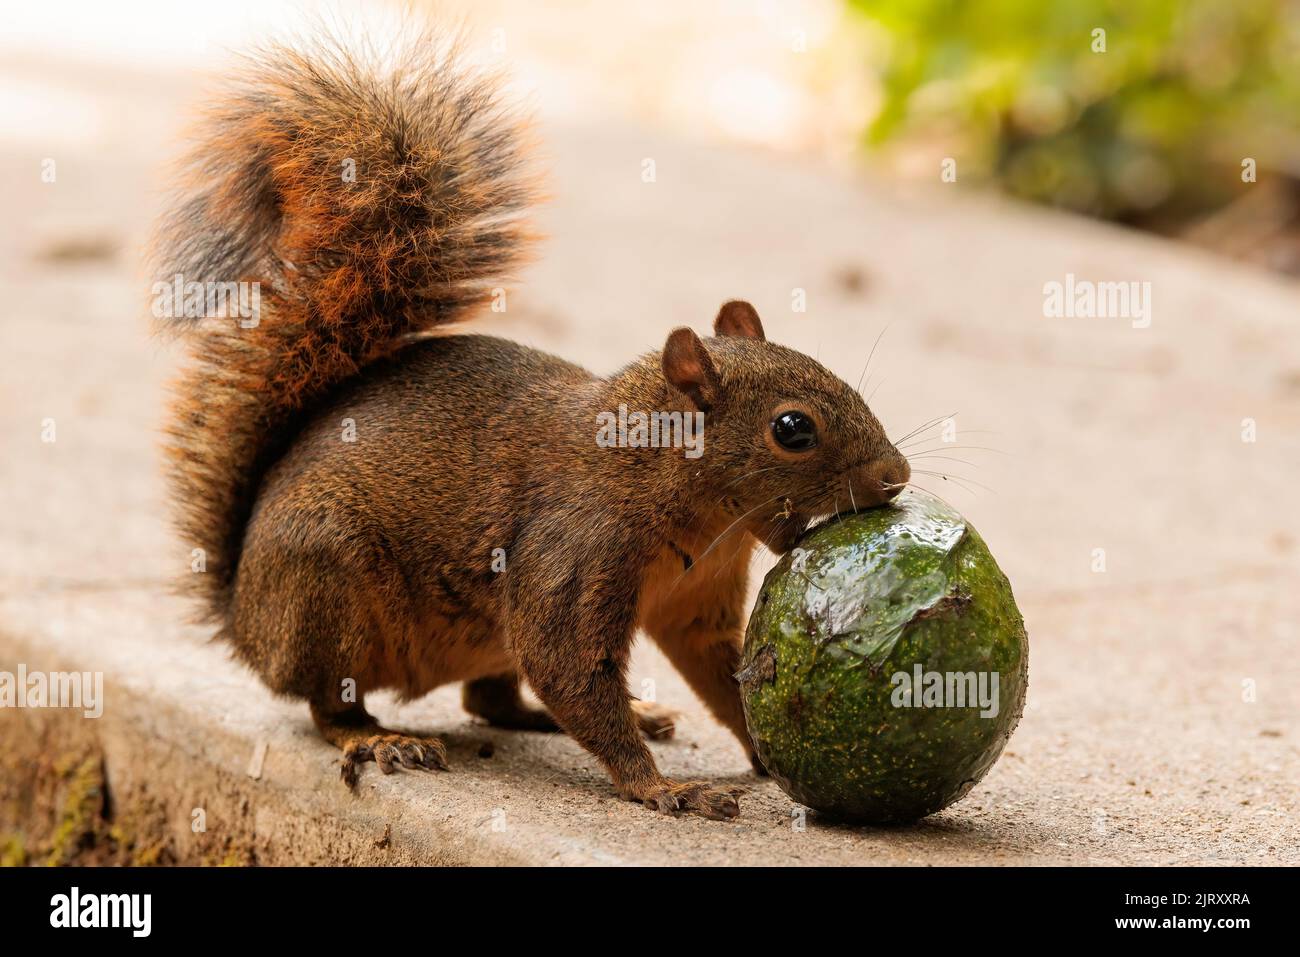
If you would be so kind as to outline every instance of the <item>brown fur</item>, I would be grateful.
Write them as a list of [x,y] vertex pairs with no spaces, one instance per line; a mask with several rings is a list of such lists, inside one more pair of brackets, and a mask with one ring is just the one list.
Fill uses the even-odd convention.
[[[195,329],[196,367],[180,388],[172,470],[185,536],[210,552],[208,606],[237,653],[277,693],[307,699],[323,736],[345,750],[344,777],[355,782],[357,761],[375,760],[381,768],[446,766],[440,742],[385,732],[361,706],[366,692],[389,687],[410,698],[461,680],[468,710],[509,727],[563,728],[603,763],[621,794],[659,809],[730,818],[738,811],[734,789],[668,781],[641,738],[672,729],[662,710],[631,702],[625,672],[635,629],[651,635],[713,713],[750,752],[736,682],[749,564],[756,543],[787,550],[813,517],[886,500],[908,479],[907,467],[857,393],[809,357],[765,341],[757,314],[745,303],[725,304],[710,340],[678,328],[664,347],[605,379],[544,353],[483,335],[405,340],[407,333],[459,318],[517,251],[526,234],[512,217],[528,192],[513,172],[520,150],[507,125],[483,125],[493,111],[490,87],[453,77],[443,61],[409,60],[392,84],[332,48],[302,56],[277,50],[258,70],[255,88],[218,109],[220,136],[203,185],[166,229],[198,224],[210,238],[173,242],[167,271],[262,277],[277,288],[258,329]],[[680,448],[602,448],[596,443],[597,415],[622,405],[633,411],[706,410],[703,457],[687,459]],[[773,441],[769,423],[790,407],[816,420],[821,441],[811,452],[788,452]],[[331,165],[338,156],[358,156],[358,184],[343,184]],[[522,675],[548,710],[530,709],[518,698]],[[343,441],[344,419],[354,422],[355,442]],[[494,549],[504,549],[506,567],[493,569]]]
[[[184,165],[175,203],[156,231],[159,280],[259,282],[265,321],[250,329],[226,321],[173,320],[176,330],[191,333],[193,365],[180,383],[170,437],[174,493],[184,536],[206,554],[207,572],[190,580],[216,621],[225,619],[246,521],[262,474],[291,438],[303,411],[409,335],[456,321],[484,298],[487,282],[515,265],[529,235],[519,215],[533,194],[520,170],[523,148],[521,125],[498,106],[493,82],[460,66],[454,44],[431,34],[393,49],[394,65],[381,70],[379,52],[356,56],[328,37],[302,51],[274,45],[236,65],[238,78],[204,115],[194,149]],[[343,178],[349,160],[356,178]]]

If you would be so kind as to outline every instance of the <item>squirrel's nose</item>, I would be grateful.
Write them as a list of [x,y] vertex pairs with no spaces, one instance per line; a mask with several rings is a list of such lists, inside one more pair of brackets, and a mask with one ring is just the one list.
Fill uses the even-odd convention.
[[910,466],[905,458],[896,452],[891,455],[874,461],[863,466],[851,480],[854,493],[861,496],[863,505],[875,505],[882,504],[896,498],[906,486],[910,478]]
[[895,450],[893,455],[881,476],[882,489],[886,501],[893,499],[904,489],[910,479],[911,469],[907,459]]

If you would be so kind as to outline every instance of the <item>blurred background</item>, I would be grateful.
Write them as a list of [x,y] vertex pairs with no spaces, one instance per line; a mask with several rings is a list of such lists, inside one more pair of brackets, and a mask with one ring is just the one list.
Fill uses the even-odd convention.
[[161,68],[221,69],[225,50],[245,48],[251,38],[298,28],[311,15],[353,24],[398,22],[407,8],[463,21],[479,57],[507,65],[514,82],[551,118],[589,117],[602,111],[690,136],[722,139],[859,166],[902,180],[932,180],[949,159],[959,183],[1171,236],[1288,274],[1300,271],[1300,4],[1284,0],[1080,0],[1050,4],[1029,0],[722,0],[700,3],[636,4],[577,0],[416,3],[285,3],[233,0],[214,6],[141,0],[117,6],[85,2],[6,4],[0,37],[5,75],[0,94],[9,134],[46,143],[131,135],[130,116],[107,116],[68,92],[34,84],[33,71],[109,60],[147,72]]

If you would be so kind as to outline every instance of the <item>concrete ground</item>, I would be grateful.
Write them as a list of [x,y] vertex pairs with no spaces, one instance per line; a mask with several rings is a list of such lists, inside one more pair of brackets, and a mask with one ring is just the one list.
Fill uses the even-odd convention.
[[[973,198],[942,182],[912,194],[796,160],[682,142],[613,121],[543,126],[554,200],[540,215],[550,239],[510,295],[510,312],[480,325],[609,372],[683,323],[704,331],[721,300],[738,295],[756,302],[772,339],[807,350],[856,383],[879,332],[888,329],[866,374],[873,406],[893,435],[955,412],[959,439],[915,465],[976,480],[917,479],[968,514],[1011,579],[1031,636],[1030,705],[1003,758],[964,801],[911,827],[846,829],[802,817],[775,784],[752,776],[740,752],[651,647],[638,646],[630,684],[654,680],[659,700],[684,711],[676,740],[652,746],[667,775],[736,781],[750,790],[734,823],[665,818],[618,800],[594,760],[564,736],[500,732],[472,722],[451,687],[404,707],[380,703],[382,719],[446,736],[455,773],[380,775],[368,766],[357,798],[337,783],[337,754],[315,736],[304,706],[275,700],[185,619],[164,586],[190,559],[167,529],[157,448],[172,349],[149,337],[139,250],[157,203],[161,166],[194,89],[173,76],[118,69],[62,73],[50,100],[68,113],[45,138],[16,125],[0,143],[6,229],[0,234],[0,438],[0,670],[102,669],[108,703],[97,721],[64,713],[0,710],[0,860],[95,859],[150,861],[618,864],[1254,864],[1299,862],[1300,524],[1292,499],[1300,465],[1300,338],[1295,285],[1187,249],[1100,224]],[[1043,317],[1043,285],[1070,275],[1086,280],[1151,282],[1153,322]],[[45,63],[12,55],[0,67],[17,88],[50,83]],[[57,182],[41,182],[41,160],[57,158]],[[657,182],[641,181],[642,159],[655,159]],[[807,312],[792,310],[796,289],[806,292]],[[80,767],[95,778],[78,792]]]

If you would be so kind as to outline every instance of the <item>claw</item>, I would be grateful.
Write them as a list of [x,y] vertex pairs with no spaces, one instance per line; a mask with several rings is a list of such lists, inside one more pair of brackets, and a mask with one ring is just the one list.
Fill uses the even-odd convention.
[[409,770],[448,770],[445,748],[437,738],[417,738],[405,735],[386,733],[372,736],[349,746],[344,752],[341,769],[341,779],[351,790],[356,788],[360,774],[359,765],[373,760],[385,775],[395,773],[398,764]]
[[667,780],[663,785],[642,799],[644,804],[662,813],[674,815],[681,811],[691,812],[713,820],[729,820],[739,815],[739,804],[737,799],[746,792],[743,788],[731,786],[712,786],[702,782],[677,783]]

